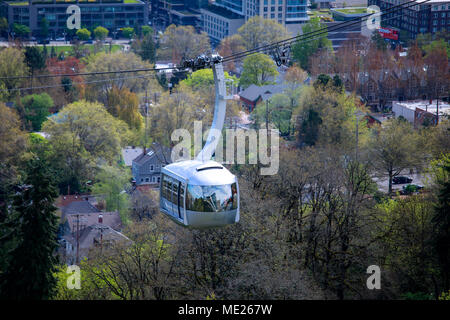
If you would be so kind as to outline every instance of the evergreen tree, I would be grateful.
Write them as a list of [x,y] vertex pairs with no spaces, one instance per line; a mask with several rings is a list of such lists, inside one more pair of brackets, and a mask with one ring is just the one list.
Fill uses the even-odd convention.
[[437,252],[444,287],[442,291],[448,291],[450,288],[450,179],[449,181],[450,173],[450,157],[444,156],[443,162],[440,166],[443,174],[438,179],[439,192],[438,195],[438,201],[435,207],[435,214],[433,218],[434,228],[434,245]]
[[51,49],[50,57],[52,58],[56,58],[57,56],[56,50],[54,46],[52,46]]
[[26,177],[22,186],[14,199],[14,211],[9,220],[11,239],[12,243],[16,244],[14,248],[10,250],[8,256],[10,260],[6,271],[0,275],[0,295],[1,299],[18,300],[39,300],[51,298],[56,282],[54,275],[56,260],[54,253],[57,246],[56,238],[57,228],[57,218],[55,214],[56,208],[53,204],[57,194],[52,175],[44,161],[33,157],[26,165]]
[[43,52],[42,52],[44,60],[46,60],[48,57],[48,50],[45,44],[43,46]]

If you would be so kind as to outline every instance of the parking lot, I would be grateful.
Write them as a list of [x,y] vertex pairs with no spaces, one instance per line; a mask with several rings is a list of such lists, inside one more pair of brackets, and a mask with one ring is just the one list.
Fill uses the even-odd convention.
[[[426,186],[425,183],[426,179],[424,175],[420,173],[409,174],[409,170],[406,170],[399,175],[400,176],[405,176],[413,179],[414,180],[410,183],[417,185]],[[377,184],[380,191],[387,193],[389,185],[389,181],[388,177],[373,177],[373,179]],[[402,184],[392,184],[393,192],[402,190],[403,185],[404,186],[408,184],[406,183]]]

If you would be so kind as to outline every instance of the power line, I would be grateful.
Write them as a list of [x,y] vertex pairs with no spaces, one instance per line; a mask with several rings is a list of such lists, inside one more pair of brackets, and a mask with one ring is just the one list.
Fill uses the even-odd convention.
[[[311,32],[286,39],[266,45],[241,52],[233,54],[223,58],[223,62],[226,62],[242,58],[251,54],[256,53],[262,50],[267,50],[272,49],[281,45],[290,45],[297,42],[319,36],[319,35],[338,30],[367,20],[373,15],[371,13],[364,16],[355,18],[338,24],[330,28],[326,27]],[[120,73],[146,72],[155,71],[169,70],[178,69],[175,65],[174,67],[156,68],[129,69],[125,70],[108,71],[88,72],[64,74],[51,74],[31,76],[0,77],[0,80],[27,79],[36,78],[70,77],[81,76],[100,75]],[[421,5],[432,0],[426,0],[419,2],[416,0],[412,0],[402,4],[394,6],[379,15],[381,16],[379,17],[392,13],[391,11],[395,11],[401,9],[405,9],[415,5]]]
[[0,80],[26,79],[44,78],[63,77],[85,76],[96,75],[100,75],[120,73],[146,72],[152,71],[169,70],[176,69],[176,67],[167,67],[163,68],[151,68],[133,69],[123,70],[109,71],[87,72],[78,73],[62,74],[50,74],[30,76],[24,76],[4,77],[0,77]]
[[117,78],[103,79],[89,81],[79,82],[73,82],[70,84],[62,84],[45,86],[35,87],[19,88],[5,89],[1,89],[0,92],[19,91],[23,90],[40,89],[44,89],[61,87],[65,87],[70,85],[83,84],[88,84],[105,82],[132,79],[146,78],[151,77],[155,78],[155,74],[151,74],[147,75],[135,76]]
[[[242,58],[249,55],[262,51],[269,50],[273,49],[282,45],[288,45],[318,36],[319,35],[325,34],[325,35],[329,32],[335,31],[347,27],[366,21],[371,17],[373,13],[371,13],[364,16],[352,19],[331,27],[330,28],[326,27],[301,35],[286,39],[266,45],[255,48],[241,52],[233,54],[223,58],[223,62],[231,61]],[[432,0],[425,0],[417,4],[417,0],[412,0],[399,5],[394,6],[385,11],[380,14],[380,17],[393,13],[392,11],[396,11],[400,9],[406,9],[413,6],[417,5],[421,5]]]
[[[307,43],[313,41],[314,41],[320,38],[327,37],[327,33],[322,34],[314,38],[305,40],[301,40],[302,43]],[[384,19],[380,22],[385,22],[389,20],[390,20],[403,16],[402,14],[399,14],[392,17]],[[235,60],[233,59],[229,59],[231,60],[224,61],[224,63],[231,62]],[[363,28],[368,28],[367,26],[363,26]],[[252,53],[248,55],[255,54],[253,53]],[[422,11],[424,10],[419,10]],[[351,40],[350,38],[349,40]],[[237,57],[236,59],[238,59]]]

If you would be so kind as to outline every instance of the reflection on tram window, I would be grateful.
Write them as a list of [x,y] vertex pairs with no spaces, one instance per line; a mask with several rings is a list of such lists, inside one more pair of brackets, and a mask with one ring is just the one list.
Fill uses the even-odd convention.
[[186,209],[188,210],[200,212],[214,212],[227,211],[237,209],[237,190],[236,183],[231,184],[214,186],[208,186],[188,185],[186,197]]

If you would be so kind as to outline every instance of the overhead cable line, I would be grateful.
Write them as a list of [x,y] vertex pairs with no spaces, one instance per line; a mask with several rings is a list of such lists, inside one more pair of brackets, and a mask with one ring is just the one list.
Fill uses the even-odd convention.
[[[363,22],[368,20],[374,13],[370,13],[361,17],[354,18],[350,20],[338,24],[329,28],[325,27],[311,32],[275,42],[270,44],[265,45],[238,53],[232,54],[223,58],[223,62],[231,61],[242,58],[251,54],[257,53],[263,51],[268,51],[277,47],[290,45],[294,43],[309,39],[321,35],[325,35],[329,32],[331,32],[352,26]],[[408,8],[417,5],[422,5],[432,0],[425,0],[419,3],[415,0],[412,0],[399,5],[394,6],[390,8],[385,11],[380,13],[380,17],[387,15],[399,10]]]

